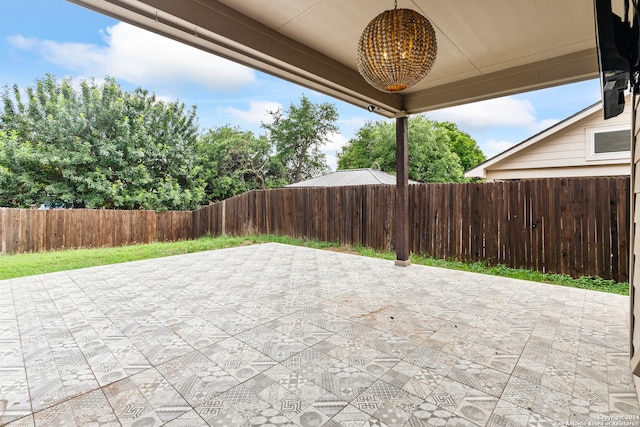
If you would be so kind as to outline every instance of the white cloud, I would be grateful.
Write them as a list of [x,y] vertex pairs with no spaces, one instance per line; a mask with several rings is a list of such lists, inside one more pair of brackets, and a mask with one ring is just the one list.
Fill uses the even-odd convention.
[[327,163],[331,169],[335,171],[337,168],[337,153],[348,141],[348,139],[340,133],[332,133],[329,137],[329,142],[323,146],[322,150],[326,156]]
[[29,50],[33,49],[37,44],[37,40],[32,38],[27,38],[21,35],[13,35],[7,37],[9,44],[13,47],[18,49]]
[[283,107],[279,102],[260,100],[262,101],[250,101],[248,110],[242,110],[232,107],[221,108],[221,111],[229,115],[233,118],[245,124],[251,124],[272,123],[272,117],[268,112],[274,112]]
[[537,129],[542,122],[538,121],[533,105],[530,101],[509,96],[500,98],[457,106],[435,111],[429,113],[429,117],[439,120],[454,122],[462,128],[477,130],[485,129],[493,127],[522,127],[530,129]]
[[179,101],[179,100],[167,95],[157,95],[156,93],[156,100],[159,101],[166,103],[166,104],[174,102]]
[[488,158],[492,157],[514,146],[516,144],[510,141],[500,140],[490,140],[486,142],[483,151]]
[[8,38],[9,42],[14,48],[34,51],[53,64],[80,74],[101,77],[108,75],[115,78],[125,80],[135,85],[194,83],[209,89],[230,90],[255,81],[255,73],[251,69],[186,45],[125,23],[119,23],[106,29],[103,35],[106,46],[100,46],[95,44],[51,41],[15,35]]
[[363,127],[368,121],[374,121],[383,119],[379,116],[366,117],[360,116],[355,116],[345,119],[339,119],[338,124],[342,130],[353,131]]
[[328,151],[331,150],[335,151],[339,151],[343,146],[347,144],[348,140],[345,136],[340,133],[332,133],[328,136],[329,142],[324,145],[324,149]]
[[544,130],[560,122],[560,120],[554,119],[545,119],[547,120],[542,120],[537,123],[537,127],[533,128],[534,132],[539,132]]

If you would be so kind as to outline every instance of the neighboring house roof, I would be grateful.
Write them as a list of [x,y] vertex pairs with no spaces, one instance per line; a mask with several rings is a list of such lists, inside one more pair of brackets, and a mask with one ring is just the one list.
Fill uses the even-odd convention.
[[602,110],[602,103],[600,101],[557,123],[529,138],[498,154],[464,173],[466,177],[475,178],[487,178],[487,170],[491,170],[500,165],[505,164],[518,156],[535,145],[547,141],[556,134],[597,113]]
[[[315,178],[288,185],[287,187],[321,187],[344,186],[367,185],[396,184],[396,176],[378,170],[368,169],[358,169],[340,170]],[[415,181],[409,180],[409,184],[419,184]]]

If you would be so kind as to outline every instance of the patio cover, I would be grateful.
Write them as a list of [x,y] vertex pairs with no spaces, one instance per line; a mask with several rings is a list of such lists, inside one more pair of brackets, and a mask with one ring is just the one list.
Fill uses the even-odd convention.
[[380,92],[368,85],[357,71],[356,49],[360,34],[370,20],[382,11],[394,8],[391,0],[119,0],[69,0],[105,14],[310,88],[364,108],[374,106],[377,113],[390,117],[405,113],[412,114],[474,101],[593,78],[598,74],[592,0],[398,0],[398,7],[415,9],[430,19],[437,33],[438,56],[432,71],[421,83],[401,94],[391,94]]
[[[598,76],[593,0],[398,0],[398,7],[417,10],[431,20],[437,33],[438,55],[434,68],[424,81],[400,94],[383,93],[371,88],[357,72],[356,48],[361,32],[369,21],[382,11],[394,8],[391,0],[68,0],[99,12],[356,105],[371,109],[385,117],[398,117],[398,159],[398,189],[400,200],[395,207],[406,206],[407,163],[406,158],[406,116],[445,107],[593,78]],[[637,245],[633,245],[631,264],[631,365],[635,374],[640,371],[640,326],[640,302],[633,304],[640,282],[635,270]],[[632,158],[632,207],[635,223],[640,222],[640,210],[633,208],[640,199],[635,179],[636,166],[640,164],[635,148],[640,127],[634,119]],[[406,229],[397,246],[406,249],[407,225],[398,220],[397,230]],[[612,0],[614,13],[623,15],[623,0]],[[634,242],[636,236],[633,224],[630,241]],[[402,253],[397,260],[407,259],[409,253]],[[639,112],[634,98],[634,117]],[[408,216],[404,208],[401,217]]]

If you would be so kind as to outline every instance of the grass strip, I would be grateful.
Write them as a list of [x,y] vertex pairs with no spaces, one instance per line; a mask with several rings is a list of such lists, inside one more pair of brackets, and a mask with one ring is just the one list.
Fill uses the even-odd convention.
[[[459,261],[433,258],[412,254],[411,259],[412,264],[430,266],[478,273],[510,278],[570,287],[593,290],[623,295],[629,295],[629,282],[619,282],[594,276],[585,276],[574,278],[568,275],[545,273],[531,270],[512,268],[501,264],[493,266],[480,262],[466,263]],[[391,252],[382,252],[367,248],[357,248],[356,251],[361,255],[391,260],[395,259],[395,254]]]
[[[61,271],[183,254],[234,247],[250,244],[273,242],[302,246],[318,249],[329,249],[382,259],[395,260],[395,253],[388,251],[380,251],[369,248],[344,246],[334,243],[272,235],[232,237],[231,236],[205,237],[193,240],[164,243],[141,244],[121,247],[89,249],[79,249],[0,256],[0,280]],[[452,260],[446,260],[416,255],[412,255],[410,260],[413,264],[460,270],[511,278],[625,295],[629,295],[629,287],[628,283],[587,276],[576,278],[566,275],[542,273],[535,271],[507,267],[503,265],[489,266],[480,262],[468,263]]]

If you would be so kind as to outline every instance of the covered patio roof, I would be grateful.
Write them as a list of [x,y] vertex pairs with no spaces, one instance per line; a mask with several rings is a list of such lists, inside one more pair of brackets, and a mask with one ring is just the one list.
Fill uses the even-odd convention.
[[[237,0],[68,0],[99,12],[362,107],[375,107],[375,112],[388,117],[417,113],[469,102],[593,78],[598,74],[592,0],[453,0],[445,2],[438,0],[398,0],[398,7],[415,9],[432,21],[437,35],[438,55],[434,68],[424,81],[401,94],[382,93],[368,85],[357,71],[356,48],[361,32],[370,20],[382,11],[394,8],[393,0],[274,0],[267,1]],[[614,0],[614,9],[619,15],[622,1]]]

